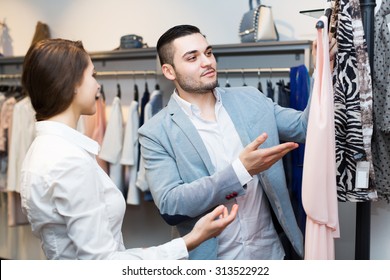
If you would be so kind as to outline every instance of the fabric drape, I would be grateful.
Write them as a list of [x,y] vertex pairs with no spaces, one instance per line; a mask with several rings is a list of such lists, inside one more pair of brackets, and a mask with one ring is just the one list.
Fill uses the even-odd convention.
[[324,29],[317,29],[317,72],[314,83],[310,106],[310,110],[306,142],[304,160],[302,184],[302,202],[307,215],[305,241],[305,259],[335,259],[334,242],[334,238],[339,237],[339,231],[336,178],[334,109],[332,85],[329,58],[329,42],[327,28],[327,17],[323,15],[320,19],[325,23]]

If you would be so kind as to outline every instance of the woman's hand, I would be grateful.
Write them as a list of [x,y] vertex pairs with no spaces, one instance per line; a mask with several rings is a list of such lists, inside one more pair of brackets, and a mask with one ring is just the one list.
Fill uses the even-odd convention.
[[183,237],[187,247],[187,250],[190,251],[197,247],[203,242],[211,238],[219,235],[235,218],[237,214],[238,209],[238,205],[234,204],[229,214],[227,208],[223,205],[218,206],[211,212],[199,219],[195,225],[192,231]]

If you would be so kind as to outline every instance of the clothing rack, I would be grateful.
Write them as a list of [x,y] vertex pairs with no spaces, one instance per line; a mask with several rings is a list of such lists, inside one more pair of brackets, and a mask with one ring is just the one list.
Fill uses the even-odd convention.
[[142,71],[136,70],[138,71],[97,71],[96,74],[99,77],[105,77],[109,76],[110,77],[121,76],[125,76],[144,75],[157,75],[157,71],[148,70],[146,71]]
[[[158,71],[151,71],[147,70],[149,71],[97,71],[96,74],[99,77],[104,77],[108,76],[112,77],[119,76],[124,76],[145,75],[156,75]],[[18,73],[16,74],[0,74],[0,80],[16,79],[20,79],[22,74]]]
[[[259,74],[262,73],[289,73],[291,68],[242,68],[236,69],[221,69],[217,70],[217,73],[232,74],[255,73]],[[137,70],[135,71],[97,71],[96,74],[99,77],[108,77],[123,76],[146,75],[157,75],[157,71],[150,70],[142,71]],[[15,79],[20,79],[22,75],[18,73],[16,74],[0,74],[0,80]]]
[[232,73],[236,74],[249,73],[257,73],[257,74],[266,72],[267,73],[288,73],[290,72],[290,68],[244,68],[240,69],[221,69],[217,70],[217,73],[223,73],[228,74]]
[[4,80],[15,79],[19,79],[21,78],[21,74],[0,74],[0,81],[4,79]]

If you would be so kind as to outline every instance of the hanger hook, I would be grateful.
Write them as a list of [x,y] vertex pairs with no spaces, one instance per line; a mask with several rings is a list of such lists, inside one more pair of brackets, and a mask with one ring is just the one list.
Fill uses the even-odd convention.
[[241,69],[242,79],[243,82],[243,86],[246,86],[245,77],[244,71],[245,70]]

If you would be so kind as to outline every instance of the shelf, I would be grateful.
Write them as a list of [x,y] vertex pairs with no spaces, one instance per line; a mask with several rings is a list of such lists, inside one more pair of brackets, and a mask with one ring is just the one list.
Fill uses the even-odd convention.
[[[251,43],[229,44],[213,45],[213,50],[215,55],[237,55],[259,53],[266,53],[271,52],[276,53],[280,52],[289,53],[302,53],[304,49],[311,46],[311,41],[307,40],[302,41],[283,41],[263,42]],[[156,47],[150,47],[148,48],[144,48],[124,50],[120,50],[96,52],[91,52],[90,54],[92,61],[128,60],[135,59],[156,59]],[[0,57],[0,65],[19,64],[23,64],[23,56],[17,56],[13,57]]]

